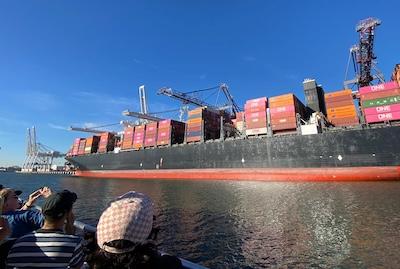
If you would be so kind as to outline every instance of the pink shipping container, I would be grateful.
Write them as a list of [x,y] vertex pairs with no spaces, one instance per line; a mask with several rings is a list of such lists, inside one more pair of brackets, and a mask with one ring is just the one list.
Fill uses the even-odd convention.
[[374,123],[386,121],[400,120],[400,111],[395,112],[385,113],[384,113],[372,115],[366,115],[366,119],[367,123]]
[[158,124],[159,128],[169,127],[170,126],[172,121],[171,119],[167,119],[167,120],[160,121]]
[[149,147],[156,146],[156,137],[149,137],[151,138],[146,138],[145,142],[144,146],[145,144],[145,147]]
[[392,112],[396,112],[400,111],[400,104],[392,104],[394,105],[377,106],[378,107],[365,108],[364,111],[365,115],[372,115],[376,114]]
[[140,143],[143,143],[144,139],[144,135],[140,136],[138,136],[136,137],[135,135],[134,144]]
[[370,86],[362,87],[359,89],[359,93],[362,94],[366,94],[372,92],[377,92],[386,90],[390,90],[400,88],[397,82],[395,81],[391,81],[386,83]]
[[249,120],[253,118],[266,118],[266,111],[261,111],[259,112],[251,112],[244,114],[246,115],[246,119]]
[[133,138],[134,134],[134,127],[127,127],[129,128],[125,128],[124,133],[124,140],[129,140]]
[[260,103],[267,102],[267,97],[259,97],[261,98],[251,99],[246,101],[246,105],[248,103]]
[[270,108],[270,113],[272,114],[284,112],[293,112],[295,111],[295,107],[292,105],[288,105],[290,106],[286,106]]

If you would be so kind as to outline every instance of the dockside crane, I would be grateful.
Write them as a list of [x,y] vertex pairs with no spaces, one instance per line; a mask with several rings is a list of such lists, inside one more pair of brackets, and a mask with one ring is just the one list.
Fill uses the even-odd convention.
[[[220,138],[224,140],[225,132],[235,133],[237,132],[233,125],[224,122],[224,115],[227,112],[232,116],[241,111],[240,107],[237,105],[229,91],[228,86],[224,83],[220,84],[220,85],[209,88],[187,92],[181,92],[168,87],[164,87],[159,90],[158,93],[159,94],[167,96],[182,102],[182,103],[188,110],[188,105],[191,105],[201,107],[207,107],[207,109],[211,110],[220,114],[221,120],[221,129]],[[201,92],[211,91],[213,90],[217,91],[218,95],[222,92],[226,99],[227,103],[221,106],[213,105],[196,96],[195,95]]]
[[[373,50],[374,46],[375,29],[382,23],[379,19],[371,17],[360,21],[356,26],[356,30],[359,34],[359,44],[353,45],[350,49],[349,57],[345,75],[344,87],[349,89],[356,86],[357,90],[361,87],[371,85],[374,80],[376,80],[383,84],[384,80],[384,77],[381,71],[377,68],[376,64],[377,64],[376,57]],[[349,68],[352,62],[355,75],[354,79],[347,80]]]
[[149,121],[161,121],[164,119],[151,115],[150,115],[147,103],[145,87],[146,86],[142,85],[139,88],[139,96],[140,108],[140,112],[136,112],[127,110],[122,111],[122,115],[127,116],[134,117],[139,119],[139,123],[142,124],[146,123]]
[[105,133],[107,132],[116,134],[117,133],[112,131],[101,129],[97,129],[100,128],[107,127],[121,124],[119,123],[111,123],[113,124],[109,124],[95,127],[78,127],[70,126],[68,129],[68,130],[73,131],[85,132],[98,134]]
[[44,172],[50,171],[53,163],[54,158],[61,158],[66,155],[49,147],[37,141],[36,132],[35,126],[27,129],[27,133],[26,142],[27,142],[26,155],[22,168],[22,172],[35,172],[39,171]]
[[[237,105],[229,91],[228,86],[224,83],[220,84],[220,85],[209,88],[198,90],[187,92],[181,92],[173,89],[169,87],[164,87],[159,90],[158,94],[167,96],[175,99],[182,102],[185,105],[192,105],[201,107],[205,106],[209,109],[216,111],[224,111],[228,110],[231,114],[235,114],[241,110],[239,106]],[[202,99],[200,99],[194,95],[198,93],[208,91],[213,90],[218,90],[222,92],[227,100],[227,104],[223,106],[217,106],[210,104]]]

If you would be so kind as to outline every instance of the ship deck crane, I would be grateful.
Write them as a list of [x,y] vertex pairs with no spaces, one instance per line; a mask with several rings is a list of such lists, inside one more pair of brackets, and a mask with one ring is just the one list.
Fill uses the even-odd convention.
[[116,132],[101,129],[97,129],[100,128],[107,127],[121,124],[119,123],[112,123],[114,124],[109,124],[96,127],[90,127],[92,128],[86,127],[78,127],[70,126],[69,129],[71,131],[76,131],[92,133],[98,134],[105,133],[107,132],[116,134]]
[[[175,99],[180,101],[184,104],[188,104],[201,107],[206,106],[212,110],[218,111],[230,109],[232,113],[235,114],[241,110],[234,100],[232,96],[229,91],[228,87],[224,82],[218,86],[213,87],[204,89],[187,92],[181,92],[168,87],[164,87],[159,90],[158,94],[164,95]],[[218,106],[212,105],[197,97],[193,95],[200,92],[212,90],[216,90],[217,89],[223,92],[227,100],[227,104],[223,106]]]
[[[361,20],[356,27],[356,30],[359,34],[359,45],[353,45],[350,49],[349,57],[345,75],[344,88],[350,88],[356,86],[358,90],[361,87],[370,85],[374,80],[378,80],[380,83],[384,83],[384,77],[381,71],[377,68],[376,63],[376,57],[373,50],[374,46],[375,28],[381,24],[380,20],[376,18],[366,18],[368,19]],[[347,80],[349,68],[352,61],[355,76],[353,79]]]
[[164,120],[164,119],[154,116],[153,116],[149,114],[143,114],[139,112],[135,112],[127,110],[126,110],[122,112],[122,115],[126,116],[135,117],[137,118],[146,120],[151,121],[160,121]]
[[138,118],[140,124],[146,123],[149,121],[161,121],[164,119],[151,115],[149,111],[147,103],[145,87],[146,86],[143,85],[139,86],[139,94],[140,112],[136,112],[127,110],[122,111],[122,115],[127,116]]

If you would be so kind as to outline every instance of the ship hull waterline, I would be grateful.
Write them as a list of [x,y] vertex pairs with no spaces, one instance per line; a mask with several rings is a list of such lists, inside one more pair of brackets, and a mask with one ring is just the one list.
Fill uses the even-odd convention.
[[173,146],[115,152],[99,153],[77,156],[67,157],[77,170],[75,175],[85,177],[149,179],[233,180],[292,181],[363,181],[400,180],[400,143],[397,142],[400,136],[400,125],[381,128],[355,129],[334,131],[311,135],[294,135],[271,137],[261,137],[220,141],[208,141],[204,143],[182,144]]
[[400,180],[400,166],[384,167],[364,167],[318,168],[289,168],[281,169],[277,168],[249,169],[176,169],[170,170],[135,170],[93,171],[77,171],[75,175],[81,177],[104,178],[143,179],[187,180],[229,180],[252,181],[393,181]]

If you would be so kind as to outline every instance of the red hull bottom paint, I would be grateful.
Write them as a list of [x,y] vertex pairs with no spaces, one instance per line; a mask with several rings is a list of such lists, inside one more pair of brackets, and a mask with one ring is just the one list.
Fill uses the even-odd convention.
[[223,169],[194,169],[148,170],[134,170],[82,171],[77,171],[75,175],[83,177],[108,178],[146,179],[179,179],[202,180],[244,180],[259,181],[391,181],[400,180],[400,166],[390,166],[378,167],[352,167],[330,168],[245,168]]

